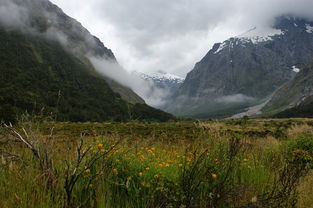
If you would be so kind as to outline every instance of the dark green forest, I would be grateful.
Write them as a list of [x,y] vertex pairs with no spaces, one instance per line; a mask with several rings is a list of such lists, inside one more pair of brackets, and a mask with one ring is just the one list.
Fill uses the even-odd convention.
[[143,104],[131,104],[123,100],[120,95],[114,92],[102,77],[95,75],[94,70],[85,60],[78,58],[67,51],[57,42],[38,36],[15,31],[7,31],[1,28],[0,33],[0,119],[13,122],[17,116],[26,113],[33,115],[39,113],[50,116],[59,121],[70,121],[74,122],[83,121],[110,121],[144,120],[167,121],[174,118],[173,116]]

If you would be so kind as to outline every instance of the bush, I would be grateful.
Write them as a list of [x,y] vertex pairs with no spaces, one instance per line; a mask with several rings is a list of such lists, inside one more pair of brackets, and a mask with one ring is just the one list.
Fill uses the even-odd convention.
[[311,136],[302,136],[302,137],[292,140],[287,143],[287,154],[291,156],[290,157],[289,160],[295,162],[308,164],[312,169],[313,165],[313,137]]
[[10,123],[14,124],[16,121],[16,112],[14,107],[10,105],[6,104],[7,105],[0,106],[0,121],[3,121],[5,123]]

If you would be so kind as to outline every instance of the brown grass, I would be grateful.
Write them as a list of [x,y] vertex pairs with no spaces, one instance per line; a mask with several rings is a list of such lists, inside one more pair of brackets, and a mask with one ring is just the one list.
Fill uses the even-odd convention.
[[281,143],[279,140],[272,136],[268,136],[265,138],[257,139],[249,137],[246,137],[244,141],[244,143],[252,149],[257,150],[257,151],[262,152],[267,149],[272,148],[278,147]]
[[308,125],[309,124],[300,124],[302,125],[297,124],[293,126],[287,130],[287,134],[288,138],[296,138],[304,134],[311,134],[312,136],[313,132],[313,127]]
[[301,180],[298,190],[299,192],[299,197],[297,207],[300,208],[313,208],[313,171],[311,171],[310,174],[309,174]]

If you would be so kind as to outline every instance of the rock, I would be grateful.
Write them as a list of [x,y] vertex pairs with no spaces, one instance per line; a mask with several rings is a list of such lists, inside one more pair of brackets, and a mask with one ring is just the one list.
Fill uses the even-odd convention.
[[185,115],[203,118],[216,117],[227,117],[243,111],[249,107],[260,104],[276,90],[294,77],[297,73],[295,69],[303,67],[313,55],[313,33],[310,29],[313,25],[313,23],[302,19],[284,16],[276,19],[276,22],[272,28],[254,28],[239,36],[231,38],[221,43],[215,44],[202,60],[196,64],[194,68],[187,76],[184,82],[175,95],[172,101],[167,104],[167,111],[180,115]]

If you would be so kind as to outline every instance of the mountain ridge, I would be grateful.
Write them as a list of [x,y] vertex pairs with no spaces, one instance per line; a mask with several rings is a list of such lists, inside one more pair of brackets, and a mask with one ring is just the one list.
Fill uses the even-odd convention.
[[[276,19],[276,24],[266,32],[260,31],[266,34],[249,37],[246,33],[243,37],[237,36],[220,43],[215,44],[209,52],[197,63],[192,71],[188,73],[186,79],[174,97],[172,105],[167,107],[168,111],[174,114],[208,118],[209,117],[228,117],[241,112],[247,108],[259,104],[264,99],[285,83],[293,78],[297,74],[292,69],[303,67],[313,55],[313,35],[309,29],[313,23],[299,18],[289,19],[285,16]],[[250,32],[256,32],[257,28],[253,28]],[[176,109],[171,106],[179,106]]]
[[19,24],[9,26],[0,21],[0,69],[2,75],[0,81],[0,119],[7,121],[13,120],[14,115],[18,116],[26,112],[38,114],[52,115],[58,121],[126,121],[131,119],[164,121],[175,120],[174,116],[146,105],[139,96],[133,97],[134,93],[129,89],[113,81],[117,88],[127,89],[126,94],[134,100],[126,101],[119,93],[114,92],[104,77],[96,71],[89,60],[88,55],[96,56],[117,63],[112,51],[106,48],[101,41],[93,36],[75,20],[64,14],[60,8],[46,0],[35,1],[27,0],[14,0],[0,3],[4,6],[15,4],[30,15],[26,18],[20,19]]
[[25,10],[24,15],[23,24],[19,26],[26,35],[29,34],[41,37],[43,36],[49,40],[57,41],[69,52],[78,57],[85,62],[86,65],[90,65],[89,69],[91,74],[104,78],[115,92],[120,94],[125,99],[133,104],[138,103],[143,104],[146,102],[129,88],[105,75],[99,73],[94,68],[88,57],[95,57],[104,59],[117,65],[119,65],[112,51],[106,47],[104,45],[99,39],[91,34],[87,29],[83,27],[81,23],[64,13],[58,6],[47,0],[12,0],[12,2],[17,4],[17,5]]

